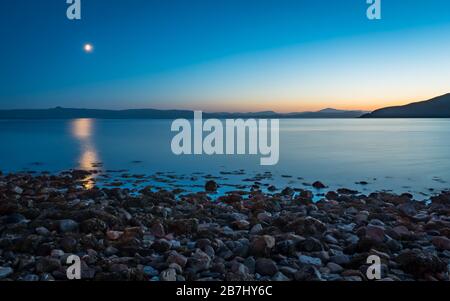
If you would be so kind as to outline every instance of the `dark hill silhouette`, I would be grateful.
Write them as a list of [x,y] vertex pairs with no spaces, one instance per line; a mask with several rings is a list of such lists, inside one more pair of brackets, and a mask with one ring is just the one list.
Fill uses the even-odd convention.
[[450,93],[444,95],[436,97],[432,99],[424,101],[412,103],[407,105],[390,107],[379,109],[367,114],[363,115],[362,118],[450,118]]
[[[66,108],[58,107],[50,109],[29,109],[7,110],[0,110],[0,119],[64,119],[85,118],[108,119],[169,119],[184,118],[188,119],[193,118],[193,111],[185,110],[168,110],[146,109],[116,110],[82,109]],[[286,113],[278,113],[270,111],[242,113],[229,113],[225,112],[211,113],[203,113],[203,118],[356,118],[367,112],[361,111],[347,111],[331,109],[324,110],[326,111],[310,112]]]

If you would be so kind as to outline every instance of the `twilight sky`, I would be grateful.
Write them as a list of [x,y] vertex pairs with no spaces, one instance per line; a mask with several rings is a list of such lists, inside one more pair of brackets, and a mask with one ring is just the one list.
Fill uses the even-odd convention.
[[[0,109],[64,107],[111,108],[184,108],[211,111],[246,111],[273,110],[279,112],[313,110],[331,107],[346,109],[370,109],[424,99],[450,92],[450,0],[382,0],[382,21],[369,21],[366,17],[367,0],[102,0],[82,0],[82,21],[71,21],[66,18],[66,0],[1,0],[0,5]],[[82,50],[87,42],[94,46],[91,54]]]

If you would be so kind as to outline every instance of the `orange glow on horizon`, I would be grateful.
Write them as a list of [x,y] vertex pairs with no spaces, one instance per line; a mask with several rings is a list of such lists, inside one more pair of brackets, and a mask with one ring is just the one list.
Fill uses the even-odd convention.
[[441,95],[446,94],[444,93],[425,94],[419,93],[414,97],[407,97],[403,96],[386,98],[380,97],[373,97],[372,100],[360,101],[356,99],[371,99],[354,96],[350,97],[345,100],[326,101],[324,97],[313,99],[306,101],[302,99],[289,99],[272,101],[272,100],[261,101],[250,99],[245,100],[227,99],[220,99],[214,102],[207,103],[203,102],[190,102],[190,106],[184,106],[183,109],[196,110],[201,110],[205,112],[249,112],[272,111],[282,113],[317,111],[328,108],[343,110],[351,110],[372,111],[387,107],[406,105],[415,102],[428,100]]

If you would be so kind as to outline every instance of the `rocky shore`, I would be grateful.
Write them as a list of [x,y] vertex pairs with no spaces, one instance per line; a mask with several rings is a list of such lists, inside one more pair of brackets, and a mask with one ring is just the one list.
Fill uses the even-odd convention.
[[180,281],[188,280],[281,281],[366,281],[367,257],[377,255],[381,260],[382,280],[406,281],[411,280],[449,280],[450,242],[450,192],[443,192],[426,201],[416,201],[410,194],[397,195],[381,192],[364,195],[349,189],[330,191],[319,181],[314,184],[325,192],[321,201],[314,202],[311,190],[288,188],[263,194],[256,186],[251,191],[237,191],[218,197],[213,194],[219,184],[211,180],[205,184],[205,192],[192,193],[144,188],[137,194],[120,187],[109,188],[85,187],[84,180],[91,175],[84,171],[69,171],[58,175],[0,174],[0,280],[46,281],[51,280],[66,280],[67,257],[73,253],[81,258],[82,278],[87,280]]

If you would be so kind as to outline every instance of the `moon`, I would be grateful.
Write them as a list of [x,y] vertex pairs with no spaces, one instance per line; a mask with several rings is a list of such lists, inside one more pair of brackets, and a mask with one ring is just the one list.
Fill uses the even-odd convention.
[[92,44],[90,43],[86,43],[85,45],[84,43],[83,49],[86,53],[90,53],[92,52],[94,48]]

